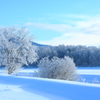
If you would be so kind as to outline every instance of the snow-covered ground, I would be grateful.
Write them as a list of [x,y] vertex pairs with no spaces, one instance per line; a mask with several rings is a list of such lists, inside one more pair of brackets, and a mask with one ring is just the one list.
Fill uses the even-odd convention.
[[77,71],[80,76],[80,80],[78,81],[84,82],[93,83],[100,84],[100,67],[95,67],[91,68],[90,66],[90,68],[88,67],[86,68],[79,68]]
[[[28,69],[22,70],[19,74],[19,76],[13,76],[15,75],[8,76],[7,74],[3,73],[2,72],[4,71],[0,70],[0,100],[100,100],[100,94],[99,96],[100,90],[100,73],[100,69],[93,69],[87,68],[89,69],[79,68],[77,72],[79,73],[81,78],[83,78],[83,80],[79,80],[84,82],[78,82],[66,81],[60,80],[48,79],[32,77],[34,70],[32,69]],[[97,84],[92,84],[95,83],[96,83],[97,79],[98,80]],[[25,77],[27,76],[32,76],[30,77]],[[90,82],[91,83],[86,83],[86,82]],[[94,80],[95,82],[91,81]]]

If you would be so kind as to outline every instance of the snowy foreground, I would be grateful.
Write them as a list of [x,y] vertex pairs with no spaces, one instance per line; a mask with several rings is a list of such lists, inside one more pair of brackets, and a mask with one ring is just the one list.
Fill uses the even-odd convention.
[[[24,73],[23,76],[9,76],[5,74],[1,73],[0,74],[0,100],[100,100],[100,94],[99,96],[100,90],[100,69],[78,69],[78,72],[83,79],[84,82],[77,82],[67,81],[59,80],[47,79],[31,77],[25,77],[30,74],[28,74],[25,76],[25,72],[30,73],[32,73],[29,75],[33,75],[32,74],[33,70],[22,70],[20,75],[22,75],[22,73]],[[93,84],[92,82],[94,81],[98,83],[97,84]],[[87,83],[85,82],[90,82],[91,80],[91,83]],[[80,81],[82,81],[81,79]]]

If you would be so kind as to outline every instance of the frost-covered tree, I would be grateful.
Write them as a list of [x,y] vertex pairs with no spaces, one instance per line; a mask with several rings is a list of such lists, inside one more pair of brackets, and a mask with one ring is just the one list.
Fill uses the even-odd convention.
[[51,58],[54,56],[58,56],[56,49],[55,50],[54,46],[42,46],[38,47],[38,48],[37,52],[39,56],[39,59],[49,56]]
[[29,65],[27,64],[32,63],[37,60],[38,57],[36,52],[35,51],[36,47],[31,44],[31,39],[33,38],[30,38],[29,33],[26,28],[22,28],[10,27],[0,27],[0,66],[4,65],[8,72],[8,74],[10,74],[17,71],[24,65]]
[[[61,58],[62,58],[66,55],[67,49],[65,45],[61,45],[57,46],[58,57]],[[70,52],[69,49],[68,51]]]
[[75,65],[72,59],[66,56],[63,58],[53,57],[51,60],[47,57],[46,57],[41,60],[40,61],[38,65],[39,68],[38,73],[39,77],[48,78],[58,79],[67,80],[73,81],[77,80],[77,76],[76,69]]
[[92,66],[99,67],[100,65],[100,47],[91,46],[87,46],[77,45],[78,46],[70,45],[65,45],[67,46],[63,45],[58,45],[60,46],[44,46],[38,47],[38,52],[37,52],[39,55],[39,59],[37,60],[40,60],[45,57],[48,57],[48,55],[50,59],[54,57],[55,56],[60,57],[58,58],[63,58],[65,56],[70,56],[68,57],[73,58],[74,62],[75,62],[76,66],[81,66],[85,67],[89,66],[94,67]]

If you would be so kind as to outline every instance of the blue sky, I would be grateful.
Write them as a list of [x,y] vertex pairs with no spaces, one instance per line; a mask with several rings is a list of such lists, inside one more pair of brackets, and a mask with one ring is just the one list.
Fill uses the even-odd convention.
[[35,35],[36,39],[34,41],[38,43],[45,44],[54,45],[58,45],[62,44],[67,45],[86,45],[99,46],[100,44],[100,0],[0,0],[0,25],[3,26],[21,26],[19,27],[27,26],[30,32]]

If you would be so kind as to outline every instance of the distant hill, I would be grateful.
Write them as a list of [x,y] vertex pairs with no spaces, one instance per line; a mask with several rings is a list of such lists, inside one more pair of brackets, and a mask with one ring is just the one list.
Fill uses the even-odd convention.
[[48,45],[40,44],[35,42],[32,42],[32,45],[41,46],[50,46]]

